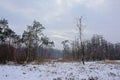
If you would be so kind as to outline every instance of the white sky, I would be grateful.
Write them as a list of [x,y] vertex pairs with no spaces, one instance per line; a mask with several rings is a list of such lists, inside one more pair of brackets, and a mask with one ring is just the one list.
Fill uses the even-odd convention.
[[41,25],[42,23],[46,29],[44,32],[48,37],[54,41],[55,41],[56,48],[62,49],[61,41],[68,39],[72,40],[73,39],[77,36],[76,23],[76,19],[80,17],[81,16],[83,16],[83,24],[87,25],[86,26],[84,29],[84,37],[86,38],[90,37],[94,34],[99,34],[104,36],[108,41],[113,42],[119,42],[120,40],[119,33],[120,35],[120,0],[0,0],[0,16],[1,18],[5,18],[8,20],[9,24],[10,27],[15,30],[16,33],[21,34],[22,34],[25,29],[26,29],[26,25],[28,25],[32,24],[33,20],[35,20],[40,21]]

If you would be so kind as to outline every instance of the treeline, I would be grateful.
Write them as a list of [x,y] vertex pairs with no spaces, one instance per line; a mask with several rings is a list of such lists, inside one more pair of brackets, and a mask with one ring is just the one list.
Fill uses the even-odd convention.
[[66,40],[62,41],[63,47],[63,53],[64,53],[63,57],[64,59],[77,60],[82,61],[84,65],[84,61],[93,60],[93,61],[98,60],[103,60],[107,59],[112,60],[120,59],[120,43],[116,43],[116,44],[111,43],[106,40],[105,39],[102,35],[93,35],[93,37],[89,40],[84,40],[83,37],[83,30],[82,17],[78,20],[77,27],[79,33],[79,37],[72,41]]
[[93,37],[89,40],[84,40],[82,36],[83,35],[82,28],[82,18],[80,18],[78,22],[77,26],[79,33],[79,37],[72,41],[67,40],[63,41],[62,40],[63,49],[63,53],[59,50],[57,50],[53,49],[54,45],[54,42],[49,39],[48,37],[43,34],[43,30],[45,30],[45,27],[39,22],[35,20],[33,22],[31,25],[25,26],[27,27],[26,31],[25,29],[22,35],[19,35],[17,34],[9,27],[8,22],[6,19],[1,19],[0,22],[0,63],[6,63],[9,61],[13,61],[17,63],[21,63],[35,61],[43,61],[41,60],[46,59],[63,58],[69,60],[78,60],[83,62],[84,65],[84,61],[97,60],[103,60],[108,59],[112,60],[116,59],[120,59],[120,43],[118,43],[114,44],[107,41],[103,36],[99,35],[93,35]]
[[53,53],[54,42],[49,39],[48,37],[43,34],[43,31],[45,28],[41,23],[35,20],[36,21],[33,21],[32,25],[28,25],[27,28],[28,29],[24,31],[22,35],[18,35],[9,27],[8,22],[6,19],[1,19],[0,22],[0,63],[5,63],[9,61],[14,61],[18,63],[22,63],[26,61],[27,62],[33,61],[35,60],[40,61],[45,58],[51,58],[52,54],[50,53]]
[[[112,60],[120,59],[120,43],[116,43],[116,44],[111,43],[104,39],[104,37],[100,35],[93,35],[93,37],[89,40],[87,40],[83,41],[84,53],[84,59],[88,61],[89,60],[94,60],[92,61],[99,60],[103,60],[107,59]],[[83,49],[80,44],[79,39],[75,39],[75,40],[70,42],[67,40],[63,41],[62,43],[64,47],[64,51],[63,49],[64,54],[64,58],[66,58],[76,60],[82,60],[82,49]]]

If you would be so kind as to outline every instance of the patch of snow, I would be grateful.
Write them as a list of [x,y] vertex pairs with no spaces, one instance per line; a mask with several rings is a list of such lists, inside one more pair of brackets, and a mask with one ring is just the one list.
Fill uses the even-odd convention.
[[91,79],[96,80],[120,80],[120,65],[118,64],[103,64],[96,62],[86,62],[84,66],[82,63],[76,62],[72,63],[74,62],[56,62],[54,63],[50,63],[38,64],[40,65],[36,64],[29,64],[22,66],[24,65],[15,66],[17,65],[0,65],[0,80],[93,80]]

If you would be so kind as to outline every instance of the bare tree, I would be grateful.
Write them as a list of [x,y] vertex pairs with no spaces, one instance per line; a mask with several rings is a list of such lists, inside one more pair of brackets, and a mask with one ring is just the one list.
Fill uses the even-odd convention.
[[83,37],[83,31],[82,18],[84,17],[81,16],[78,21],[77,26],[77,27],[79,31],[79,38],[80,42],[80,46],[79,50],[80,48],[79,54],[82,53],[82,63],[85,64],[84,61],[84,55],[85,57],[84,50],[84,43],[82,35]]
[[64,58],[70,58],[71,57],[69,43],[68,45],[69,41],[67,40],[62,41],[61,43],[63,46],[63,54],[64,52],[63,57]]

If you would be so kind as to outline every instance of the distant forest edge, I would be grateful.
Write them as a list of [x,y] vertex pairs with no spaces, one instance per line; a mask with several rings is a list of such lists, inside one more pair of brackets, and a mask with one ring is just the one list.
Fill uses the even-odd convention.
[[26,31],[25,29],[22,35],[18,35],[9,27],[8,22],[6,19],[1,19],[0,22],[0,63],[6,63],[9,61],[13,61],[17,63],[21,63],[35,61],[41,62],[42,61],[45,59],[54,59],[59,58],[68,60],[81,61],[82,61],[84,65],[84,61],[88,61],[93,60],[93,61],[98,60],[103,60],[108,59],[113,60],[120,59],[120,43],[118,43],[114,44],[109,42],[101,35],[93,35],[93,37],[89,40],[84,40],[82,36],[83,35],[82,28],[82,16],[78,21],[77,26],[79,33],[79,37],[75,39],[72,41],[67,40],[63,40],[61,43],[62,46],[63,44],[63,51],[58,50],[53,48],[54,46],[54,41],[50,40],[49,37],[45,36],[42,31],[45,30],[45,27],[39,22],[35,20],[33,21],[32,25],[28,25]]

